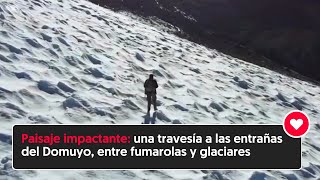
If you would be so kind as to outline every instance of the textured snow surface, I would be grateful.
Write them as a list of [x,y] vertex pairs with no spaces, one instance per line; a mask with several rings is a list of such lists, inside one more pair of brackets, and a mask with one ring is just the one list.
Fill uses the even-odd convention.
[[[54,180],[111,179],[184,179],[230,179],[234,180],[243,179],[320,179],[320,88],[309,83],[287,77],[231,57],[167,33],[161,27],[153,26],[137,17],[122,13],[116,13],[83,0],[13,0],[9,1],[0,1],[0,152],[0,179],[50,179]],[[78,124],[140,124],[145,121],[146,111],[146,101],[143,88],[143,83],[150,73],[154,73],[159,85],[158,100],[159,113],[154,117],[155,123],[212,124],[281,123],[285,114],[292,110],[297,109],[305,111],[311,119],[312,126],[308,134],[303,140],[303,169],[296,171],[240,171],[160,170],[108,171],[16,171],[11,169],[11,128],[13,124],[61,123]]]

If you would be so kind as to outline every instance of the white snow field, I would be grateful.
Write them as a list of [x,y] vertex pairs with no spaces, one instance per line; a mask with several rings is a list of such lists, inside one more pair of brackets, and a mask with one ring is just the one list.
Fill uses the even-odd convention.
[[[124,13],[116,13],[83,0],[0,0],[0,7],[0,167],[0,179],[56,180],[111,179],[149,179],[153,180],[172,179],[186,180],[191,179],[217,179],[221,180],[264,179],[320,179],[320,87],[270,71],[177,37],[164,31],[162,26],[153,25],[135,16]],[[221,171],[180,170],[84,171],[33,171],[16,171],[11,168],[11,129],[14,124],[60,123],[77,124],[141,124],[146,118],[146,98],[144,94],[143,83],[152,71],[159,83],[158,96],[159,112],[155,118],[155,124],[170,124],[174,123],[193,124],[211,124],[282,123],[284,117],[290,110],[301,109],[309,115],[312,125],[308,134],[303,140],[303,168],[297,171],[257,170],[237,171],[239,170]]]

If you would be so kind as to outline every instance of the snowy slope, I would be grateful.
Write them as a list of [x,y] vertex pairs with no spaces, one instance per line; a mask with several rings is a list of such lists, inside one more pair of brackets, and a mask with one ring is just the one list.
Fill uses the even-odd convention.
[[[62,0],[58,1],[40,0],[14,0],[10,1],[0,1],[0,160],[0,179],[114,179],[276,179],[318,179],[320,175],[320,125],[316,122],[320,116],[320,88],[309,83],[293,79],[228,56],[207,48],[179,38],[165,32],[162,27],[153,26],[135,16],[116,13],[83,0]],[[146,102],[142,83],[152,71],[160,86],[158,94],[159,113],[156,118],[156,123],[203,123],[281,123],[286,113],[297,108],[305,111],[311,119],[312,126],[307,137],[303,139],[303,169],[298,171],[175,171],[51,171],[15,171],[11,169],[11,126],[16,123],[58,123],[141,124],[146,114]]]

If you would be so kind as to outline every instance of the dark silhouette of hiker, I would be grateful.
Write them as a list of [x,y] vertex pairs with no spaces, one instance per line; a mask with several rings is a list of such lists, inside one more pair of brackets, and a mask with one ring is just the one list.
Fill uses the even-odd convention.
[[148,108],[148,112],[149,112],[151,107],[151,103],[153,104],[154,108],[154,110],[157,110],[156,103],[156,94],[157,94],[156,90],[158,87],[157,81],[153,78],[153,74],[150,74],[149,77],[150,78],[146,80],[144,84],[145,92],[146,96],[147,94]]

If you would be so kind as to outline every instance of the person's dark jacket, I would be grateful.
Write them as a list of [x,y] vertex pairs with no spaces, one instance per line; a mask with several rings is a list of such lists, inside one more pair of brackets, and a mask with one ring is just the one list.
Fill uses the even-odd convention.
[[145,94],[156,94],[156,90],[158,87],[157,81],[153,79],[147,79],[144,84],[145,92]]

